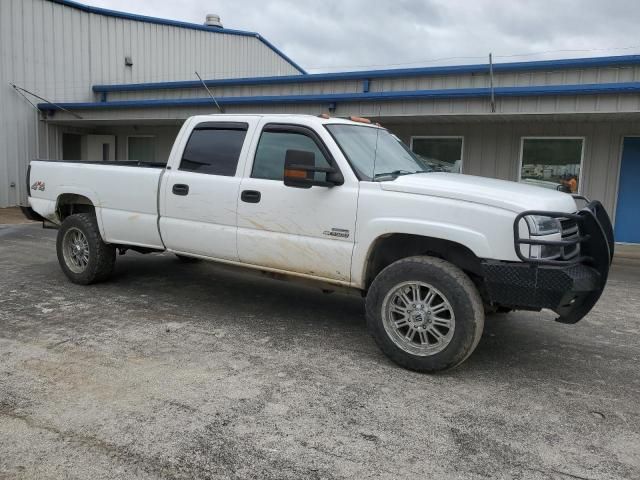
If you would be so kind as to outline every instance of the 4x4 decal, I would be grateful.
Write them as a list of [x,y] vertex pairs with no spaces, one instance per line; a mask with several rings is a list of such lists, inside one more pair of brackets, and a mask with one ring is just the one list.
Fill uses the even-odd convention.
[[45,182],[41,181],[35,181],[31,187],[31,190],[36,190],[45,191]]

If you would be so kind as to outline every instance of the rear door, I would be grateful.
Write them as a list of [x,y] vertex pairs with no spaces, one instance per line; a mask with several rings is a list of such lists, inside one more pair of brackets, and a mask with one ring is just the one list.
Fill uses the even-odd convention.
[[327,187],[296,188],[285,186],[283,180],[285,155],[288,149],[313,152],[316,166],[327,166],[334,165],[333,155],[328,145],[332,145],[329,138],[323,140],[322,133],[303,126],[271,123],[265,125],[261,132],[255,136],[240,189],[238,208],[238,249],[241,262],[281,270],[346,282],[350,281],[351,256],[353,251],[358,188],[357,180],[345,175],[345,183],[339,186]]
[[215,258],[238,261],[236,238],[236,208],[241,177],[237,173],[240,159],[246,156],[245,140],[249,125],[242,122],[207,121],[195,125],[186,143],[177,169],[167,170],[163,179],[160,226],[163,241],[167,249],[175,252],[194,254]]

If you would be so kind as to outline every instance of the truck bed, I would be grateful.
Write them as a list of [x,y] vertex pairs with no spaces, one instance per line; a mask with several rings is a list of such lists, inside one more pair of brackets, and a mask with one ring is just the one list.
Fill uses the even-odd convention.
[[157,225],[158,213],[158,192],[159,184],[165,165],[158,163],[132,162],[99,162],[35,160],[31,162],[27,179],[33,208],[40,212],[46,212],[41,216],[54,221],[57,202],[60,195],[79,195],[85,197],[94,205],[99,226],[104,239],[111,243],[129,244],[153,248],[163,248]]

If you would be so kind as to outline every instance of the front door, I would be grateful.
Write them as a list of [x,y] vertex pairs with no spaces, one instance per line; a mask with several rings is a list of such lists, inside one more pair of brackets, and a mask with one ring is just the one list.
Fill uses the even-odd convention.
[[237,169],[248,127],[247,123],[225,122],[204,122],[197,125],[192,132],[185,146],[179,168],[175,170],[166,170],[163,182],[160,224],[163,242],[168,249],[175,252],[201,255],[214,258],[234,261],[238,260],[236,241],[236,211],[240,177],[237,173]]
[[626,137],[623,143],[623,150],[618,192],[618,198],[616,211],[615,228],[615,241],[625,243],[640,243],[640,217],[638,213],[640,209],[640,168],[640,137]]
[[317,134],[311,130],[298,126],[271,124],[265,126],[258,139],[252,164],[241,184],[238,206],[238,250],[240,262],[344,282],[350,282],[351,259],[354,243],[358,185],[356,181],[346,179],[343,185],[328,187],[295,188],[284,186],[283,179],[285,155],[289,149],[313,152],[316,166],[328,166],[333,163],[330,152]]

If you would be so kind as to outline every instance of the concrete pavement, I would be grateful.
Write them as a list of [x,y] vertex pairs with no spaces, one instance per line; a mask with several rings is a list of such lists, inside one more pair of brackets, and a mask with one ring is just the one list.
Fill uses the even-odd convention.
[[520,312],[489,317],[481,343],[470,359],[456,370],[438,375],[422,375],[397,368],[378,350],[366,331],[361,299],[238,273],[207,263],[184,265],[172,256],[128,254],[118,258],[115,277],[108,283],[86,287],[70,284],[59,269],[55,254],[55,231],[43,230],[37,225],[0,226],[0,478],[170,478],[257,478],[261,479],[340,478],[435,478],[640,479],[640,269],[632,265],[616,265],[604,296],[589,317],[574,326],[555,323],[551,313]]

